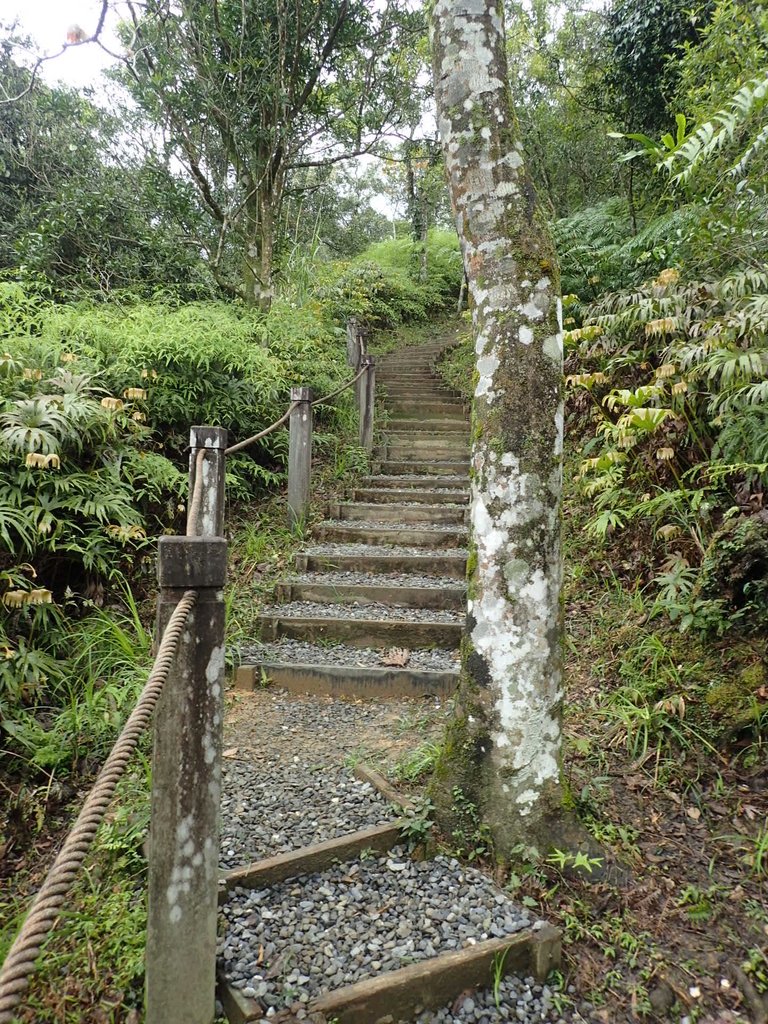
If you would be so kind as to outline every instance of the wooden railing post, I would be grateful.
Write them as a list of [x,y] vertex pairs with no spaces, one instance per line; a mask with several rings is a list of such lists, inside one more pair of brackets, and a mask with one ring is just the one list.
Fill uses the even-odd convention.
[[202,501],[196,523],[187,522],[187,535],[211,536],[224,537],[225,486],[225,450],[227,446],[227,430],[221,427],[201,426],[191,426],[190,432],[189,488],[190,504],[195,490],[198,452],[203,448],[206,452],[202,465],[203,482]]
[[291,389],[291,403],[297,403],[289,418],[288,503],[291,526],[300,525],[305,520],[310,496],[312,441],[312,392],[310,388],[296,387]]
[[360,379],[359,432],[359,444],[370,454],[373,448],[374,411],[375,391],[375,360],[373,356],[367,355],[362,358],[367,366],[367,371]]
[[152,774],[148,920],[146,954],[146,1024],[210,1024],[214,1016],[221,773],[221,747],[225,661],[223,588],[226,573],[227,545],[223,537],[172,537],[160,538],[158,566],[159,594],[156,628],[160,636],[185,590],[197,589],[197,602],[189,617],[155,714]]
[[360,330],[356,318],[350,318],[347,323],[346,336],[346,346],[347,364],[357,370],[360,360],[360,349],[359,338]]

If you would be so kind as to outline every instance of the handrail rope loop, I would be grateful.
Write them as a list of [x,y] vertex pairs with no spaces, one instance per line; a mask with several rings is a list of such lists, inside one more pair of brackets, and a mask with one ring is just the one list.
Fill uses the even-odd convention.
[[32,902],[29,912],[0,969],[0,1024],[11,1024],[13,1013],[28,983],[43,942],[55,922],[65,898],[90,848],[97,830],[107,811],[115,790],[143,733],[150,721],[175,657],[179,641],[189,615],[197,602],[197,591],[187,590],[171,615],[159,645],[153,665],[141,694],[119,737],[114,745],[44,881]]

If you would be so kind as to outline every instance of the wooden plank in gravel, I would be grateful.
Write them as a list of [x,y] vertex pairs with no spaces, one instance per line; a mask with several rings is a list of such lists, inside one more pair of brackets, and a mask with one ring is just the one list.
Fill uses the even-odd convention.
[[460,548],[466,546],[467,532],[465,528],[449,527],[442,529],[427,530],[415,527],[377,526],[350,521],[341,523],[324,522],[313,529],[313,539],[319,542],[344,543],[359,543],[379,546],[383,545],[416,546],[427,548]]
[[324,639],[341,640],[354,647],[374,647],[385,644],[415,648],[434,647],[458,648],[464,629],[463,623],[425,620],[344,618],[329,616],[283,616],[276,613],[261,615],[261,640],[268,641],[282,637],[315,641]]
[[[532,976],[542,983],[550,971],[559,967],[561,960],[561,935],[558,929],[546,925],[536,931],[529,930],[503,938],[482,941],[460,950],[447,953],[343,987],[310,1001],[307,1008],[312,1021],[313,1015],[342,1024],[390,1024],[395,1020],[408,1020],[427,1010],[436,1010],[451,1004],[462,992],[491,987],[495,979],[498,965],[502,975]],[[220,975],[220,996],[230,1024],[239,1024],[260,1019],[264,1012],[256,1002],[245,998]]]
[[325,603],[385,604],[394,607],[461,611],[466,605],[466,587],[457,585],[453,586],[430,587],[424,586],[388,585],[383,577],[380,584],[357,584],[316,582],[312,581],[289,582],[277,584],[275,590],[276,603],[287,603],[294,601]]
[[403,841],[400,830],[401,824],[398,819],[389,823],[368,828],[261,860],[249,865],[223,872],[220,878],[219,891],[219,903],[226,902],[227,894],[236,887],[251,889],[260,888],[292,878],[324,871],[337,863],[357,859],[364,850],[379,854],[386,853]]
[[343,502],[329,504],[329,518],[359,522],[391,522],[398,525],[402,524],[435,523],[451,525],[463,525],[467,513],[463,506],[455,507],[440,505],[420,505]]
[[380,488],[354,489],[352,493],[353,501],[369,503],[395,503],[406,502],[431,505],[446,504],[467,505],[470,496],[462,489],[452,488],[444,490],[433,490],[410,488],[397,488],[389,486]]
[[467,476],[454,477],[444,476],[437,482],[431,477],[421,477],[413,475],[403,476],[380,476],[368,476],[361,478],[360,484],[365,487],[404,489],[415,488],[428,488],[432,487],[449,488],[453,490],[462,491],[467,488],[469,482]]
[[431,575],[445,576],[460,580],[464,580],[466,568],[466,555],[451,556],[438,553],[431,555],[366,555],[362,554],[348,555],[339,554],[325,555],[304,552],[296,555],[295,565],[297,572],[345,570],[386,574],[390,572],[408,572]]
[[466,476],[468,482],[470,462],[468,458],[464,460],[418,461],[407,461],[384,458],[379,463],[380,471],[387,475],[414,474],[436,476],[444,475],[453,477],[459,475]]
[[532,975],[539,981],[560,964],[560,932],[548,925],[536,931],[526,931],[510,937],[482,941],[458,951],[448,953],[344,987],[311,1001],[308,1009],[337,1020],[339,1024],[378,1024],[383,1021],[407,1020],[426,1010],[434,1010],[452,1003],[459,994],[465,990],[489,987],[493,982],[496,965],[500,963],[502,974]]
[[271,684],[294,693],[370,698],[381,697],[402,697],[449,696],[454,693],[458,682],[458,673],[450,671],[416,670],[385,668],[365,668],[353,666],[300,664],[267,662],[239,666],[235,676],[235,689],[253,692],[261,683],[263,673]]
[[387,800],[394,805],[405,810],[410,810],[414,808],[414,802],[409,798],[395,789],[389,781],[380,773],[371,767],[360,762],[353,768],[353,773],[358,779],[371,785]]

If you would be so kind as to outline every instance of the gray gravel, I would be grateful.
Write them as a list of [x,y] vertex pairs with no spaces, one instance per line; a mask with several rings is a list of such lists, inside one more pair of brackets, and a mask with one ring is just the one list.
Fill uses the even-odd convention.
[[[301,664],[313,664],[355,666],[367,668],[382,668],[381,655],[390,648],[359,648],[341,644],[318,645],[309,642],[284,638],[272,643],[243,647],[243,663],[264,662],[291,662]],[[410,669],[444,671],[457,670],[459,663],[459,651],[438,648],[430,650],[410,649],[410,657],[406,667]]]
[[386,574],[360,572],[351,570],[336,570],[332,572],[308,572],[293,576],[286,582],[293,583],[309,583],[336,586],[356,585],[390,587],[429,588],[438,589],[464,587],[464,581],[451,578],[415,573],[393,572]]
[[223,763],[223,791],[221,803],[221,842],[220,865],[225,868],[243,866],[270,855],[289,851],[392,820],[396,816],[391,807],[372,786],[353,777],[350,771],[342,767],[314,764],[304,760],[300,763],[272,758],[257,765],[250,761],[225,759]]
[[[228,978],[247,997],[260,1000],[263,1009],[307,1003],[313,996],[491,937],[509,936],[532,924],[527,911],[514,903],[478,871],[461,866],[455,859],[441,856],[421,864],[411,860],[403,848],[396,848],[387,855],[338,865],[326,871],[290,880],[267,889],[251,890],[235,889],[222,909],[227,928],[219,949]],[[259,951],[263,949],[263,963],[258,963]]]
[[[334,543],[317,544],[307,548],[302,552],[310,556],[318,556],[327,557],[336,555],[355,556],[365,557],[370,555],[415,556],[431,557],[432,552],[420,546],[386,545],[371,545],[348,543]],[[439,552],[440,556],[453,556],[466,558],[468,553],[466,548],[441,548]]]
[[523,979],[511,976],[502,980],[495,991],[493,987],[462,996],[451,1006],[420,1014],[412,1024],[497,1024],[504,1021],[517,1022],[547,1022],[551,1024],[565,1024],[564,1020],[552,1006],[552,991],[548,986],[539,984],[531,977]]
[[466,614],[462,611],[442,610],[415,608],[404,608],[373,602],[365,604],[347,603],[339,603],[327,604],[309,601],[297,601],[284,604],[269,606],[263,609],[264,615],[276,615],[283,618],[304,617],[320,618],[394,620],[450,623],[464,623]]
[[360,529],[385,528],[396,532],[402,530],[456,531],[462,534],[467,534],[466,527],[458,524],[435,523],[428,521],[419,521],[400,524],[390,521],[359,520],[345,519],[328,519],[321,523],[321,527],[332,526]]

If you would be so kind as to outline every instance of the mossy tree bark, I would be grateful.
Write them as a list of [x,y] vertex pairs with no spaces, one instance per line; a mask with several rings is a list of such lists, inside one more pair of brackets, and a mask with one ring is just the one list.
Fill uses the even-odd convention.
[[468,621],[457,710],[435,778],[432,795],[443,823],[450,831],[466,827],[466,806],[475,806],[477,819],[489,827],[497,856],[508,857],[520,844],[545,850],[555,839],[561,804],[560,775],[562,683],[560,590],[561,586],[560,509],[562,482],[562,336],[558,275],[553,244],[526,171],[508,83],[502,3],[491,0],[436,0],[431,23],[437,113],[451,194],[473,306],[477,380],[474,399]]

